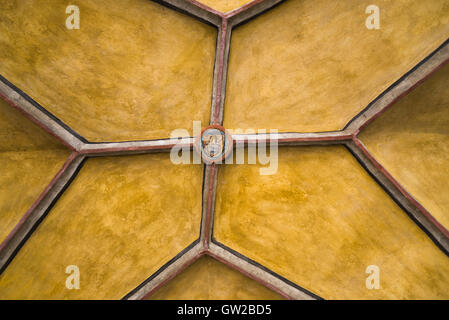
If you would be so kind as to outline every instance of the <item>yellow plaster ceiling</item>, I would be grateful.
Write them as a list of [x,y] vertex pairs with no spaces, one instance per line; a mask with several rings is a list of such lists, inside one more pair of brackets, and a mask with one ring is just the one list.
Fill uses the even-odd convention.
[[424,82],[424,83],[394,105],[364,130],[360,133],[360,138],[377,160],[444,226],[449,229],[449,158],[449,63]]
[[7,104],[4,100],[0,100],[0,227],[0,243],[4,240],[25,213],[44,190],[63,165],[71,152],[50,135],[36,125],[17,110]]
[[358,0],[340,1],[316,0],[312,1],[289,0],[233,31],[231,42],[224,121],[226,128],[277,129],[282,132],[314,132],[340,130],[359,112],[387,88],[449,38],[449,2],[437,0],[423,1],[390,1],[382,0],[375,3],[382,9],[380,30],[368,30],[365,25],[367,3]]
[[65,26],[67,1],[61,0],[42,0],[37,7],[33,1],[16,1],[7,4],[2,2],[0,21],[0,74],[28,94],[49,111],[89,141],[119,141],[155,139],[168,137],[171,131],[178,128],[191,129],[193,119],[208,123],[217,30],[190,17],[147,0],[124,0],[120,1],[88,0],[79,3],[81,21],[79,30],[68,30]]
[[[263,176],[259,174],[260,165],[225,165],[220,169],[215,212],[214,236],[216,240],[265,266],[284,277],[326,299],[449,299],[449,259],[432,242],[426,235],[366,172],[343,146],[328,146],[324,147],[292,147],[279,149],[279,166],[277,174]],[[365,285],[366,267],[376,265],[380,268],[381,290],[367,290]]]
[[[202,180],[202,166],[173,166],[167,154],[120,157],[94,158],[88,159],[79,174],[34,234],[27,242],[0,278],[0,299],[119,299],[132,290],[179,252],[198,239],[201,216],[201,189],[195,188]],[[80,290],[67,290],[65,283],[67,276],[65,270],[68,265],[78,265],[82,281]]]
[[[449,258],[368,173],[343,145],[281,147],[279,151],[279,167],[276,175],[260,176],[260,165],[219,165],[215,203],[208,175],[203,165],[173,165],[169,153],[93,157],[89,155],[78,174],[0,276],[0,299],[119,299],[140,285],[174,257],[204,234],[209,211],[215,240],[324,299],[449,299]],[[215,65],[218,29],[192,17],[148,0],[80,1],[81,29],[68,31],[64,26],[66,1],[0,1],[0,74],[90,142],[131,141],[168,138],[173,129],[191,129],[193,120],[201,120],[204,128],[211,119],[211,103],[218,91],[211,92],[222,64]],[[224,126],[229,129],[278,129],[285,132],[313,132],[339,130],[381,93],[449,38],[449,2],[445,0],[414,1],[377,1],[381,11],[381,30],[366,30],[366,3],[358,1],[288,0],[232,31],[224,104]],[[378,161],[447,229],[449,225],[447,198],[449,169],[448,147],[449,105],[447,65],[398,102],[361,132],[359,138]],[[6,237],[58,172],[71,152],[2,99],[0,102],[0,242]],[[279,299],[280,295],[222,263],[204,255],[149,298],[154,299]],[[66,290],[66,266],[77,265],[81,273],[81,290]],[[380,267],[381,290],[368,290],[365,285],[367,266],[376,265]],[[251,2],[203,0],[204,4],[224,13]]]
[[253,0],[201,0],[197,2],[199,2],[204,4],[210,7],[211,8],[221,12],[224,13],[240,8],[242,6],[247,4],[251,2]]
[[257,282],[247,277],[225,265],[207,256],[196,261],[174,279],[149,298],[155,300],[279,300],[284,298],[280,295],[268,289]]

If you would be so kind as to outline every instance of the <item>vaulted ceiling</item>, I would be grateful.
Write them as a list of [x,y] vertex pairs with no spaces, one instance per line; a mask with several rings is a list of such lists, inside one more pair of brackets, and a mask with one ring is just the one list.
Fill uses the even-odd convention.
[[[0,1],[0,271],[0,299],[442,299],[449,299],[449,90],[449,0],[379,1],[381,29],[371,31],[365,27],[369,2],[318,0],[243,0],[221,1],[167,0],[79,1],[80,29],[66,29],[66,0]],[[181,129],[181,140],[188,149],[194,149],[193,121],[201,121],[202,128],[212,124],[239,131],[231,136],[249,151],[254,140],[273,143],[257,129],[277,129],[279,142],[277,172],[272,175],[260,175],[263,164],[174,164],[170,158],[173,130]],[[66,266],[77,265],[81,275],[80,289],[68,290]],[[367,266],[379,266],[381,288],[372,290],[366,287]]]

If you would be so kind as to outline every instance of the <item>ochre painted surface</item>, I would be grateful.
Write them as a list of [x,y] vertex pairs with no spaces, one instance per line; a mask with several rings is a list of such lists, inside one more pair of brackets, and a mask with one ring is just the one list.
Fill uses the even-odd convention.
[[449,89],[449,63],[413,91],[399,101],[361,132],[360,138],[374,156],[399,182],[407,190],[444,226],[449,230]]
[[38,1],[8,1],[0,1],[0,74],[19,87],[65,123],[90,141],[119,141],[167,138],[173,129],[182,128],[191,130],[193,120],[200,120],[204,123],[209,123],[213,70],[217,32],[215,28],[190,17],[147,0],[88,0],[77,3],[80,10],[80,30],[69,30],[64,26],[69,15],[65,13],[68,2],[63,0],[44,0]]
[[[201,215],[201,197],[202,165],[172,165],[168,153],[144,155],[88,159],[79,174],[32,236],[0,277],[0,299],[119,299],[136,287],[168,261],[198,238]],[[80,290],[68,290],[65,286],[67,275],[65,271],[68,265],[77,265],[80,271]]]
[[64,164],[71,152],[67,149],[54,138],[36,125],[0,98],[0,243],[4,240],[25,213],[44,190]]
[[[279,166],[277,174],[265,176],[259,175],[259,165],[224,165],[219,171],[214,230],[214,237],[219,241],[301,286],[327,299],[449,299],[449,259],[362,168],[354,157],[342,146],[281,148],[279,152]],[[366,288],[366,268],[370,265],[377,265],[380,269],[380,290],[370,290]]]
[[289,0],[248,23],[233,30],[231,45],[224,117],[224,125],[228,128],[278,129],[284,132],[316,132],[342,129],[352,118],[388,87],[449,38],[449,0],[412,1],[404,0],[393,1],[381,0],[375,2],[380,8],[380,30],[367,30],[365,8],[373,2],[354,0],[340,1],[318,0]]
[[150,299],[155,300],[278,300],[283,299],[283,297],[250,278],[212,258],[205,256],[198,260],[156,292]]
[[218,11],[225,13],[241,7],[242,6],[248,3],[252,2],[252,0],[201,0],[197,2],[199,2],[204,4]]

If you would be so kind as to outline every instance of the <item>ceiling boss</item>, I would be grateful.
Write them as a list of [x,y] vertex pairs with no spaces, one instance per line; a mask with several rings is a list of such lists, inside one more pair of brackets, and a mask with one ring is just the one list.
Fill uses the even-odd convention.
[[195,138],[195,147],[196,151],[200,154],[204,162],[208,164],[217,163],[221,163],[230,153],[232,149],[233,145],[232,137],[225,129],[225,128],[219,125],[212,125],[203,129],[200,136]]

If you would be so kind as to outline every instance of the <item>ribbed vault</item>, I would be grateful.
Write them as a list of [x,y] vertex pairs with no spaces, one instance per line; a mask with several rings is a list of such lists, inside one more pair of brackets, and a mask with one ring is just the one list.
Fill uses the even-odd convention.
[[[0,75],[0,163],[0,299],[174,299],[181,298],[222,299],[449,299],[448,167],[449,99],[447,88],[449,52],[449,2],[437,0],[413,3],[377,1],[385,14],[380,32],[364,28],[365,5],[356,0],[343,2],[296,0],[213,1],[171,0],[84,1],[81,7],[84,25],[77,32],[64,29],[65,2],[52,0],[38,6],[18,1],[0,1]],[[184,128],[192,133],[182,136],[183,145],[193,150],[192,120],[241,130],[278,129],[279,169],[274,176],[260,176],[260,165],[215,164],[173,165],[169,152],[175,142],[169,138],[173,129]],[[231,137],[248,151],[256,141],[272,142],[270,133],[236,133]],[[84,286],[79,290],[65,290],[66,265],[79,265]],[[381,290],[365,289],[366,266],[377,264],[383,273]]]

